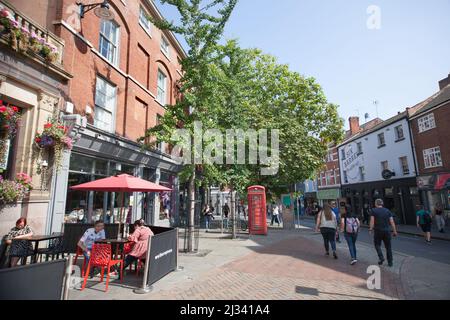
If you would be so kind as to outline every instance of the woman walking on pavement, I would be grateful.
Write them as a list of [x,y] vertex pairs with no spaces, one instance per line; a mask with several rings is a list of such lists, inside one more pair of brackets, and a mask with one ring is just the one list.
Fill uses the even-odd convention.
[[316,232],[320,231],[323,237],[327,257],[330,255],[329,249],[330,243],[333,253],[334,259],[338,259],[336,252],[336,241],[335,239],[337,227],[337,222],[335,214],[334,214],[330,205],[326,204],[323,209],[317,215],[316,228]]
[[356,215],[353,211],[350,206],[348,206],[345,214],[341,217],[340,228],[343,233],[348,245],[351,257],[351,265],[354,265],[357,261],[357,256],[356,243],[360,226],[360,222]]

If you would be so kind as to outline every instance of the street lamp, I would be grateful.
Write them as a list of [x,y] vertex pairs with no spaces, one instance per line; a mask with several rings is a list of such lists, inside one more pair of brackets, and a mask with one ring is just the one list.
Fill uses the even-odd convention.
[[107,0],[102,1],[104,2],[93,4],[88,4],[86,5],[80,2],[76,4],[80,7],[79,15],[80,13],[80,19],[84,18],[85,13],[89,12],[90,11],[95,8],[94,13],[96,16],[102,19],[107,20],[113,20],[114,18],[114,13],[111,11]]

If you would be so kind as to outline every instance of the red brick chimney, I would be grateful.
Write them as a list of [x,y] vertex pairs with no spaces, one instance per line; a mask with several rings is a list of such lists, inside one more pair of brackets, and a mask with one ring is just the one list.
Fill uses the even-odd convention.
[[441,90],[445,87],[450,84],[450,73],[447,78],[443,79],[440,81],[439,82],[440,91]]
[[353,135],[360,132],[359,117],[350,117],[349,119],[350,129],[351,135]]

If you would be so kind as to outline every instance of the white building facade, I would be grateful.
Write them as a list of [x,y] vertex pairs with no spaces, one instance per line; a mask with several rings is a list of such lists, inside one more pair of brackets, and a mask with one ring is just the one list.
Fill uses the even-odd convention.
[[364,211],[373,206],[375,199],[380,198],[384,200],[385,206],[395,213],[399,222],[410,224],[414,223],[415,204],[419,202],[416,180],[417,172],[414,157],[407,113],[403,112],[383,122],[369,130],[363,131],[347,140],[338,146],[339,164],[341,175],[342,194],[352,206],[355,212],[362,215]]

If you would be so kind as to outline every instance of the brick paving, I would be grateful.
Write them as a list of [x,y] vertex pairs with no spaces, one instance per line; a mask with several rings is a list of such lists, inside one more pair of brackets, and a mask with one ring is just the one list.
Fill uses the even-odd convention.
[[323,255],[323,249],[319,242],[302,237],[293,239],[284,240],[261,249],[242,258],[208,272],[187,287],[182,286],[152,294],[147,298],[154,299],[187,299],[201,300],[205,299],[224,300],[259,300],[263,299],[276,300],[355,299],[403,299],[403,290],[399,276],[382,268],[382,290],[367,290],[367,263],[360,263],[354,266],[350,266],[347,259],[342,258],[337,260]]
[[181,263],[184,267],[184,271],[172,273],[154,285],[154,289],[151,293],[144,295],[133,294],[131,288],[139,285],[139,278],[134,276],[125,277],[130,283],[122,286],[113,282],[108,293],[103,293],[104,284],[95,284],[84,291],[71,290],[70,299],[134,299],[175,300],[304,300],[334,299],[341,300],[366,299],[404,299],[405,295],[400,276],[402,257],[396,256],[396,266],[392,268],[381,268],[381,290],[368,290],[366,281],[369,276],[366,272],[368,266],[376,262],[376,256],[372,247],[360,245],[360,261],[354,266],[350,266],[347,246],[342,244],[338,246],[339,260],[325,256],[320,236],[307,229],[301,231],[271,230],[268,237],[251,237],[247,240],[237,241],[221,239],[214,239],[214,235],[208,235],[209,239],[203,239],[203,248],[213,250],[204,257],[181,256]]

